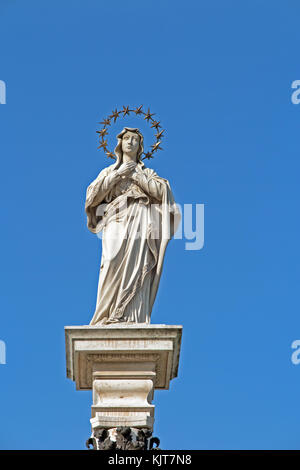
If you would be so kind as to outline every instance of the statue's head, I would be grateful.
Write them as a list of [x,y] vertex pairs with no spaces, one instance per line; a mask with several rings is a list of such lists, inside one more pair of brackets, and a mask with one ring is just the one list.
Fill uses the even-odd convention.
[[115,153],[117,157],[117,163],[116,161],[117,166],[122,163],[123,159],[123,153],[125,153],[132,157],[137,163],[141,162],[141,157],[143,153],[144,149],[143,142],[143,136],[140,131],[136,128],[131,128],[125,127],[120,134],[117,135],[118,143],[115,149]]

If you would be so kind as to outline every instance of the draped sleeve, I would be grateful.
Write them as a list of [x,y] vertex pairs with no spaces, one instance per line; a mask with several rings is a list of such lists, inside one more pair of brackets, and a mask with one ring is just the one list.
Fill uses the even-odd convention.
[[101,171],[97,178],[88,186],[86,196],[85,210],[87,215],[87,225],[89,230],[94,233],[98,232],[97,226],[102,217],[97,215],[96,211],[98,206],[104,201],[108,194],[111,190],[119,181],[121,177],[119,176],[117,172],[114,168],[115,164]]

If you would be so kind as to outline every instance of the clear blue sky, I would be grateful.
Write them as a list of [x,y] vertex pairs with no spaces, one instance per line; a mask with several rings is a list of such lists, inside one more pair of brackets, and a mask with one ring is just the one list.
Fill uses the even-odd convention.
[[[300,106],[291,104],[291,83],[300,78],[300,6],[297,0],[225,0],[128,0],[43,0],[0,0],[1,78],[7,85],[7,104],[0,106],[1,198],[1,312],[0,337],[7,345],[7,365],[0,365],[0,449],[82,449],[90,433],[91,392],[77,392],[65,373],[64,325],[88,324],[94,311],[101,249],[100,241],[87,230],[84,205],[86,187],[108,162],[102,151],[97,151],[96,124],[116,107],[144,104],[157,113],[167,131],[163,149],[150,164],[160,176],[168,178],[178,203],[205,203],[205,247],[199,251],[185,251],[185,241],[174,240],[169,244],[161,283],[151,322],[184,325],[179,377],[172,381],[170,390],[155,393],[156,415],[155,431],[164,449],[300,449],[299,420],[300,367],[291,363],[291,341],[300,338],[299,293],[300,256],[299,189]],[[149,146],[152,134],[142,120],[136,120]],[[122,126],[133,122],[122,120],[112,130],[112,138]]]

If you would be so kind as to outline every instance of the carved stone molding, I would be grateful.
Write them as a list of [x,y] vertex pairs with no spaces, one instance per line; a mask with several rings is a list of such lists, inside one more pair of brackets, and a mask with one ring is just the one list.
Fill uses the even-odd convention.
[[90,446],[92,446],[93,450],[150,450],[154,448],[158,448],[160,441],[157,437],[152,437],[152,432],[146,428],[139,429],[124,426],[110,429],[101,428],[96,430],[90,438],[86,441],[86,445],[90,450]]
[[129,358],[133,361],[138,356],[146,354],[154,354],[159,356],[159,358],[155,357],[156,373],[156,383],[155,388],[160,389],[168,389],[170,380],[177,376],[181,340],[182,326],[174,325],[143,325],[136,324],[132,325],[111,325],[108,327],[96,327],[84,325],[76,327],[72,326],[65,327],[66,345],[67,376],[76,382],[76,388],[79,390],[87,390],[92,388],[92,378],[90,373],[88,373],[89,363],[86,358],[86,355],[103,354],[102,358],[107,357],[111,361],[115,361],[114,357],[120,354],[124,359]]
[[163,372],[159,354],[149,353],[138,354],[134,353],[118,353],[114,354],[110,353],[106,354],[88,354],[86,358],[88,366],[87,369],[87,380],[91,380],[90,378],[92,374],[92,364],[99,363],[115,362],[113,363],[127,362],[125,363],[133,362],[137,363],[141,362],[151,362],[155,363],[155,371],[154,371],[156,375],[154,381],[154,386],[157,386],[161,380]]
[[154,444],[158,445],[157,439],[152,437],[155,409],[153,402],[155,390],[167,390],[171,380],[177,376],[181,340],[182,326],[178,325],[149,325],[135,324],[98,327],[84,325],[75,327],[71,326],[65,327],[66,341],[66,356],[67,376],[76,382],[76,390],[93,390],[93,402],[91,408],[91,420],[92,435],[88,443],[98,449],[107,448],[133,449],[150,448]]

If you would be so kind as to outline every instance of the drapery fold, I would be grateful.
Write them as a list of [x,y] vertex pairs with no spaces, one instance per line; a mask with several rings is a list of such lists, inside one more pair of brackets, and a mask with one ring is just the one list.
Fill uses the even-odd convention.
[[139,162],[131,178],[121,178],[116,171],[116,164],[104,169],[88,187],[85,208],[87,215],[87,222],[89,230],[94,233],[102,231],[102,253],[96,309],[91,324],[105,324],[119,322],[130,322],[149,323],[151,313],[159,284],[165,252],[168,242],[173,235],[180,220],[180,213],[174,201],[173,195],[167,180],[160,177],[151,169],[145,167],[143,163]]

